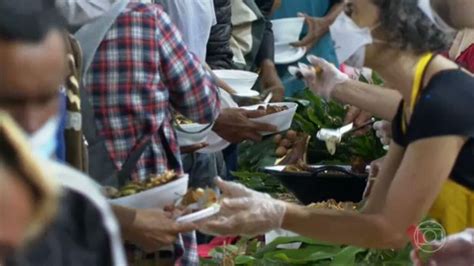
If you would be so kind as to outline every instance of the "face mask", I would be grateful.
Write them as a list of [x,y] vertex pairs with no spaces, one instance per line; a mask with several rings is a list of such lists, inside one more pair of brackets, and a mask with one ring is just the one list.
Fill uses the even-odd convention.
[[425,15],[436,25],[438,29],[446,33],[452,33],[457,31],[450,26],[438,15],[436,11],[432,8],[430,0],[418,0],[418,8],[422,10]]
[[330,27],[331,36],[335,44],[335,52],[339,63],[345,63],[350,66],[360,68],[364,66],[365,56],[365,46],[374,42],[371,33],[371,31],[377,27],[369,28],[361,28],[348,16],[343,11]]
[[51,158],[54,154],[56,150],[57,146],[57,141],[56,136],[59,126],[59,117],[53,117],[48,120],[44,125],[44,126],[29,136],[29,141],[34,153],[39,156],[43,158]]

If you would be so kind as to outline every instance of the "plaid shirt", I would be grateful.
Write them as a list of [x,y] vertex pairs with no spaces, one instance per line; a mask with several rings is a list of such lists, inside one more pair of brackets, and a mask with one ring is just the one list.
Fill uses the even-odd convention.
[[152,4],[130,3],[117,19],[104,38],[85,77],[85,88],[89,90],[96,120],[97,131],[105,138],[108,151],[117,168],[120,169],[132,151],[143,144],[150,137],[151,144],[144,152],[133,175],[133,179],[144,179],[161,173],[168,169],[173,169],[181,172],[179,148],[171,121],[171,109],[176,110],[193,121],[201,123],[212,123],[219,113],[218,89],[210,75],[203,66],[186,48],[179,33],[160,6]]

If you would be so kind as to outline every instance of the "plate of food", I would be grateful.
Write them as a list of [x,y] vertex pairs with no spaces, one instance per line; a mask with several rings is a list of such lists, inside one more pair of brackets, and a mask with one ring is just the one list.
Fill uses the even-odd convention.
[[186,214],[177,218],[176,221],[179,223],[185,223],[196,222],[205,219],[209,218],[215,215],[220,212],[220,207],[219,203],[220,193],[216,190],[208,188],[205,189],[199,188],[195,189],[189,189],[187,193],[176,203],[178,209],[182,210]]
[[208,124],[199,124],[194,122],[179,114],[175,116],[175,129],[178,141],[180,147],[189,146],[201,143],[205,143],[209,134],[212,130],[212,126]]
[[166,171],[166,172],[158,176],[150,178],[146,181],[140,181],[132,182],[119,189],[111,188],[104,188],[104,192],[109,199],[109,203],[126,207],[142,209],[145,208],[164,208],[175,203],[187,190],[188,182],[189,178],[187,174],[180,176],[173,171]]
[[[277,127],[277,132],[280,132],[288,130],[291,126],[292,122],[298,106],[297,103],[285,102],[278,103],[271,103],[267,105],[261,104],[251,106],[243,107],[241,108],[248,110],[260,110],[265,111],[265,114],[261,117],[251,119],[252,121],[271,124]],[[264,135],[268,135],[276,133],[276,132],[260,132]]]

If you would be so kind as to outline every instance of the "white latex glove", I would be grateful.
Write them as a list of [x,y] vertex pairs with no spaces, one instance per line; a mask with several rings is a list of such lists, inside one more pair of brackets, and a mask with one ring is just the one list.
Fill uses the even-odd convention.
[[[307,57],[309,62],[314,66],[310,67],[304,64],[300,63],[298,67],[290,66],[288,70],[292,75],[296,76],[296,72],[301,72],[308,86],[311,90],[325,99],[330,101],[333,90],[337,85],[343,83],[349,80],[349,77],[336,68],[334,65],[321,58],[311,55]],[[319,73],[316,73],[315,69],[319,69],[323,70]]]
[[221,194],[223,198],[242,198],[246,197],[261,198],[269,198],[271,197],[267,194],[266,194],[252,190],[239,183],[226,181],[222,180],[219,176],[215,179],[215,183],[220,190],[221,190],[222,194]]
[[199,230],[207,234],[213,235],[236,236],[235,235],[252,237],[264,234],[270,231],[281,228],[286,209],[286,203],[267,197],[244,197],[242,198],[232,198],[224,199],[221,205],[221,210],[219,216],[200,225]]
[[411,253],[411,257],[413,262],[415,266],[433,265],[438,266],[470,265],[474,265],[474,229],[468,229],[461,233],[449,236],[444,240],[434,245],[435,251],[438,247],[440,249],[431,255],[427,263],[423,264],[417,257],[414,252]]
[[383,145],[389,145],[392,138],[392,130],[391,123],[387,121],[377,121],[374,125],[373,127],[376,133],[376,135],[380,140]]

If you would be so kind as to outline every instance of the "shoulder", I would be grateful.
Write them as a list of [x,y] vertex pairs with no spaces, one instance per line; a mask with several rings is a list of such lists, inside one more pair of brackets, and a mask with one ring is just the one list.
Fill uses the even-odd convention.
[[409,138],[415,140],[424,137],[432,137],[446,135],[459,135],[463,136],[474,137],[474,112],[472,112],[472,107],[474,103],[474,77],[464,71],[458,70],[451,70],[442,72],[432,77],[427,87],[422,93],[411,118],[409,130]]

